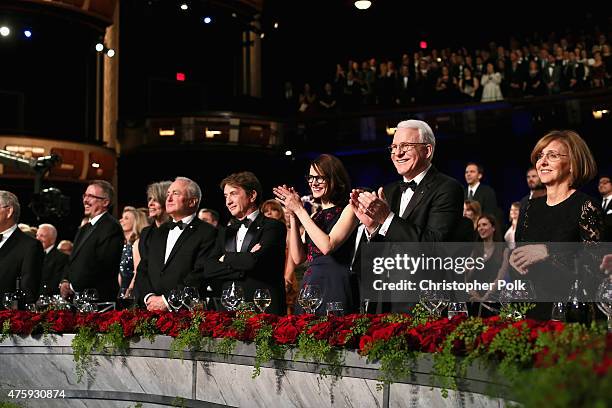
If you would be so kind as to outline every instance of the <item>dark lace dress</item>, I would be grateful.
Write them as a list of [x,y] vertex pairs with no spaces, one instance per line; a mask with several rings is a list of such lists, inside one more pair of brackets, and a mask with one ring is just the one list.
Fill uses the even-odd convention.
[[[570,242],[594,244],[600,241],[603,227],[603,220],[601,212],[593,199],[584,193],[576,191],[564,201],[554,206],[547,205],[545,196],[530,200],[525,210],[521,212],[517,227],[516,236],[517,247],[531,243],[561,243]],[[574,271],[574,261],[578,253],[569,251],[567,246],[557,246],[548,244],[549,258],[541,264],[533,264],[526,276],[521,276],[511,268],[511,279],[529,279],[533,284],[537,297],[547,296],[562,299],[566,299],[569,294],[570,285],[562,285],[558,282],[572,282],[576,277]],[[533,316],[549,320],[551,309],[546,310],[539,307],[540,311]],[[544,273],[543,269],[555,271],[556,276]]]
[[[339,248],[327,255],[323,255],[313,242],[310,237],[306,234],[308,268],[304,274],[301,288],[306,284],[319,285],[323,294],[323,300],[320,307],[316,311],[316,315],[324,315],[326,311],[326,303],[331,302],[343,302],[345,313],[354,309],[353,301],[351,293],[350,274],[349,268],[353,252],[356,230]],[[320,229],[328,234],[339,219],[344,208],[336,206],[319,211],[312,219]],[[297,315],[305,312],[300,305],[296,304],[295,311]]]

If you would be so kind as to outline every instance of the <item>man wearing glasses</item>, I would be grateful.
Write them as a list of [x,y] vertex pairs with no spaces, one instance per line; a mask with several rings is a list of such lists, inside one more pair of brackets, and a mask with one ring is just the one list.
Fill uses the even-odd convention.
[[43,259],[43,251],[41,243],[20,230],[17,225],[20,214],[20,205],[16,196],[10,192],[0,190],[0,293],[15,293],[17,277],[20,277],[20,289],[26,293],[26,302],[34,302],[38,296],[39,282]]
[[389,150],[391,160],[402,180],[390,184],[374,192],[352,192],[351,202],[357,216],[364,225],[371,239],[394,242],[447,242],[453,237],[462,217],[463,199],[463,189],[456,180],[439,172],[431,163],[435,148],[435,137],[428,124],[419,120],[408,120],[399,123]]
[[117,278],[124,237],[122,229],[118,222],[108,212],[113,200],[114,190],[111,184],[102,180],[93,180],[88,186],[83,196],[84,215],[91,220],[78,230],[75,237],[74,246],[64,273],[64,278],[60,284],[60,294],[65,298],[69,298],[75,293],[91,288],[97,289],[99,296],[99,301],[115,301],[119,290]]
[[[379,188],[377,192],[359,192],[355,190],[351,193],[351,205],[356,215],[366,228],[365,232],[369,241],[398,242],[467,242],[472,232],[470,221],[462,218],[463,202],[463,188],[456,180],[439,172],[431,163],[435,148],[435,138],[431,129],[425,122],[418,120],[408,120],[399,123],[389,150],[391,160],[402,180]],[[405,312],[412,304],[399,299],[391,303],[378,303],[376,312]],[[361,274],[369,272],[363,269]]]

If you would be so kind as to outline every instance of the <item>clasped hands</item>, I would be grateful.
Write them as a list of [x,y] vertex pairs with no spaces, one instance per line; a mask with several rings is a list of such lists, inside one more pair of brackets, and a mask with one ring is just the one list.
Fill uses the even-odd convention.
[[367,228],[369,233],[373,233],[377,228],[385,222],[391,211],[388,203],[385,197],[382,186],[380,187],[377,192],[370,192],[357,189],[353,189],[350,194],[350,204],[356,216],[363,225]]
[[524,275],[529,272],[529,267],[547,259],[549,255],[546,245],[542,244],[532,244],[519,247],[514,250],[510,256],[509,262],[512,267],[517,270],[520,274]]

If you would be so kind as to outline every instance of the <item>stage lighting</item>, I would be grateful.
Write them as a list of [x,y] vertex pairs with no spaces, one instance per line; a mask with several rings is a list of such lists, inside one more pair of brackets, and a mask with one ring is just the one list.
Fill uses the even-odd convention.
[[426,41],[420,41],[419,45],[421,49],[427,49],[428,44],[427,43]]
[[3,27],[0,27],[0,35],[4,37],[6,37],[10,34],[10,30],[9,27],[5,26],[1,26]]
[[290,150],[286,150],[285,152],[285,156],[292,156],[293,152]]
[[275,22],[274,24],[274,28],[277,29],[279,25],[278,22]]
[[265,33],[261,33],[260,36],[261,39],[265,38]]
[[101,43],[97,43],[95,46],[95,50],[98,52],[102,52],[104,48],[104,45]]
[[186,3],[182,3],[180,6],[180,9],[184,11],[189,9],[188,5]]
[[371,5],[371,1],[367,0],[358,0],[354,2],[355,7],[360,10],[365,10],[369,9]]
[[203,18],[203,22],[206,24],[210,24],[212,22],[212,18],[208,16],[207,16]]
[[32,36],[32,32],[29,30],[24,30],[24,34],[26,38],[30,38]]
[[115,56],[115,52],[114,49],[108,49],[106,53],[106,55],[110,58],[114,57]]

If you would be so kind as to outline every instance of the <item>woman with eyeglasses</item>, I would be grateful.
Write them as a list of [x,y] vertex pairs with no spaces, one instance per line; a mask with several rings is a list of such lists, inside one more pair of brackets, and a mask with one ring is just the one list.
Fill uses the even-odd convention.
[[[314,199],[321,203],[321,210],[311,216],[304,207],[299,195],[293,188],[283,185],[273,189],[276,199],[281,202],[290,216],[289,243],[289,252],[295,263],[300,264],[307,260],[309,266],[304,275],[301,287],[308,285],[319,285],[323,294],[322,306],[316,310],[316,314],[326,314],[325,305],[329,302],[341,302],[345,311],[355,311],[354,300],[351,291],[351,276],[350,269],[355,239],[355,229],[358,223],[348,202],[349,194],[351,190],[348,173],[339,159],[329,154],[323,154],[314,160],[311,164],[306,178]],[[296,305],[295,314],[305,313],[300,306]],[[304,227],[305,232],[303,237],[300,236],[300,224]]]
[[[517,273],[511,276],[530,280],[534,283],[536,299],[553,298],[566,301],[569,291],[569,287],[574,282],[575,260],[578,251],[568,251],[567,247],[548,244],[569,242],[584,243],[592,243],[600,241],[603,227],[603,218],[595,200],[578,190],[582,186],[595,177],[597,170],[595,161],[586,143],[576,132],[570,130],[550,131],[538,141],[531,154],[531,160],[536,169],[542,183],[546,188],[546,196],[530,200],[524,210],[520,214],[515,237],[517,246],[510,258],[510,263]],[[534,316],[547,319],[551,317],[550,304],[537,307]]]

